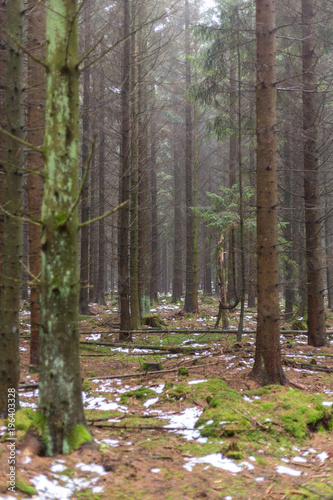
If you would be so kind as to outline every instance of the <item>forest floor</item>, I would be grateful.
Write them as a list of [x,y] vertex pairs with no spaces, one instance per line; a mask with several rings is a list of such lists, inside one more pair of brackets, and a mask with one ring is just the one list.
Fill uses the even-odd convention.
[[[249,376],[254,361],[256,317],[255,309],[246,309],[244,331],[242,342],[237,343],[234,333],[202,333],[204,329],[214,329],[218,305],[217,299],[201,297],[199,313],[195,315],[184,314],[181,302],[172,305],[167,296],[152,311],[166,321],[169,332],[147,330],[133,336],[133,343],[119,345],[118,334],[113,331],[120,324],[115,300],[106,306],[90,305],[90,315],[80,318],[81,340],[94,343],[81,345],[81,360],[86,418],[95,442],[67,456],[43,457],[37,456],[34,447],[20,441],[31,418],[32,409],[37,408],[38,388],[27,388],[20,390],[21,409],[17,421],[16,494],[7,491],[8,455],[6,421],[0,422],[3,440],[0,446],[0,500],[18,498],[97,500],[164,499],[172,500],[185,499],[333,499],[333,339],[331,333],[329,346],[322,348],[308,347],[305,333],[282,333],[281,340],[284,370],[289,382],[286,386],[259,387]],[[29,373],[29,338],[29,316],[27,308],[22,307],[21,384],[38,383],[38,375]],[[238,311],[229,314],[229,328],[236,330]],[[333,330],[333,315],[328,311],[327,324],[329,330]],[[282,327],[287,330],[292,324],[283,323]],[[104,342],[116,345],[98,345]]]

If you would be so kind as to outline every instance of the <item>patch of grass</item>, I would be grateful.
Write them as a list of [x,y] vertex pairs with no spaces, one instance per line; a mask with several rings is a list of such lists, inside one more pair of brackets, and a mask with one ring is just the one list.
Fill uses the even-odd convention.
[[30,496],[37,495],[37,493],[34,487],[28,483],[23,480],[18,478],[15,485],[17,489],[29,495]]
[[122,404],[126,404],[128,400],[128,398],[134,398],[141,401],[144,401],[148,399],[156,396],[156,393],[152,390],[148,388],[144,387],[142,387],[135,390],[127,391],[128,392],[122,394],[121,397],[120,401]]
[[75,498],[78,500],[100,500],[101,498],[101,496],[92,492],[93,491],[89,489],[85,489],[75,493]]

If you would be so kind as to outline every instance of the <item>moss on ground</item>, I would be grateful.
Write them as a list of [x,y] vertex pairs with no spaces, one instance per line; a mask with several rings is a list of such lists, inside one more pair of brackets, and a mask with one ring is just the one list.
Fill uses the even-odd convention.
[[15,485],[17,489],[31,496],[37,495],[37,493],[34,487],[28,483],[23,480],[24,479],[17,478],[16,481]]
[[156,397],[156,392],[148,388],[144,387],[140,387],[140,388],[134,390],[128,391],[121,395],[121,397],[120,401],[122,404],[126,404],[128,400],[128,398],[133,398],[137,399],[141,401],[144,401],[150,398]]

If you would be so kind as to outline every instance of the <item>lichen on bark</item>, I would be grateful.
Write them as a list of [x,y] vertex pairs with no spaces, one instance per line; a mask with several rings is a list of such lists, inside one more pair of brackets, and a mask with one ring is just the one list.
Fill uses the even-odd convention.
[[[78,306],[79,288],[78,265],[78,213],[75,207],[78,194],[78,144],[79,128],[78,71],[77,2],[72,0],[48,0],[46,4],[47,16],[46,38],[47,42],[46,63],[47,67],[46,84],[46,121],[44,147],[45,167],[45,179],[42,209],[42,261],[41,284],[40,375],[39,387],[40,391],[38,407],[41,417],[41,435],[45,454],[68,453],[72,450],[71,441],[73,430],[79,426],[86,428],[81,392],[81,378],[79,357]],[[92,440],[88,430],[86,430],[85,441]]]

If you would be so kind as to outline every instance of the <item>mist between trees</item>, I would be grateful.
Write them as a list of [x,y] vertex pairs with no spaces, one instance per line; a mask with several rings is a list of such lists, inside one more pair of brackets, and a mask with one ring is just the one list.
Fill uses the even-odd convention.
[[[6,414],[8,388],[19,386],[19,321],[20,299],[31,303],[31,363],[39,372],[41,430],[47,454],[71,451],[73,429],[85,428],[80,379],[78,314],[89,315],[89,303],[105,304],[106,297],[119,299],[119,341],[131,341],[131,330],[137,330],[161,295],[171,294],[175,303],[185,296],[184,311],[194,314],[198,309],[198,293],[220,295],[217,326],[227,327],[228,309],[239,306],[241,312],[237,338],[241,341],[245,304],[257,305],[258,317],[255,364],[251,375],[261,383],[285,384],[279,343],[281,315],[306,318],[309,344],[318,347],[326,345],[325,307],[332,308],[332,119],[332,2],[309,0],[217,1],[213,10],[198,0],[168,2],[144,0],[95,1],[53,0],[44,1],[2,0],[0,62],[1,153],[0,202],[1,280],[0,393],[1,413]],[[87,430],[82,441],[92,439]]]

